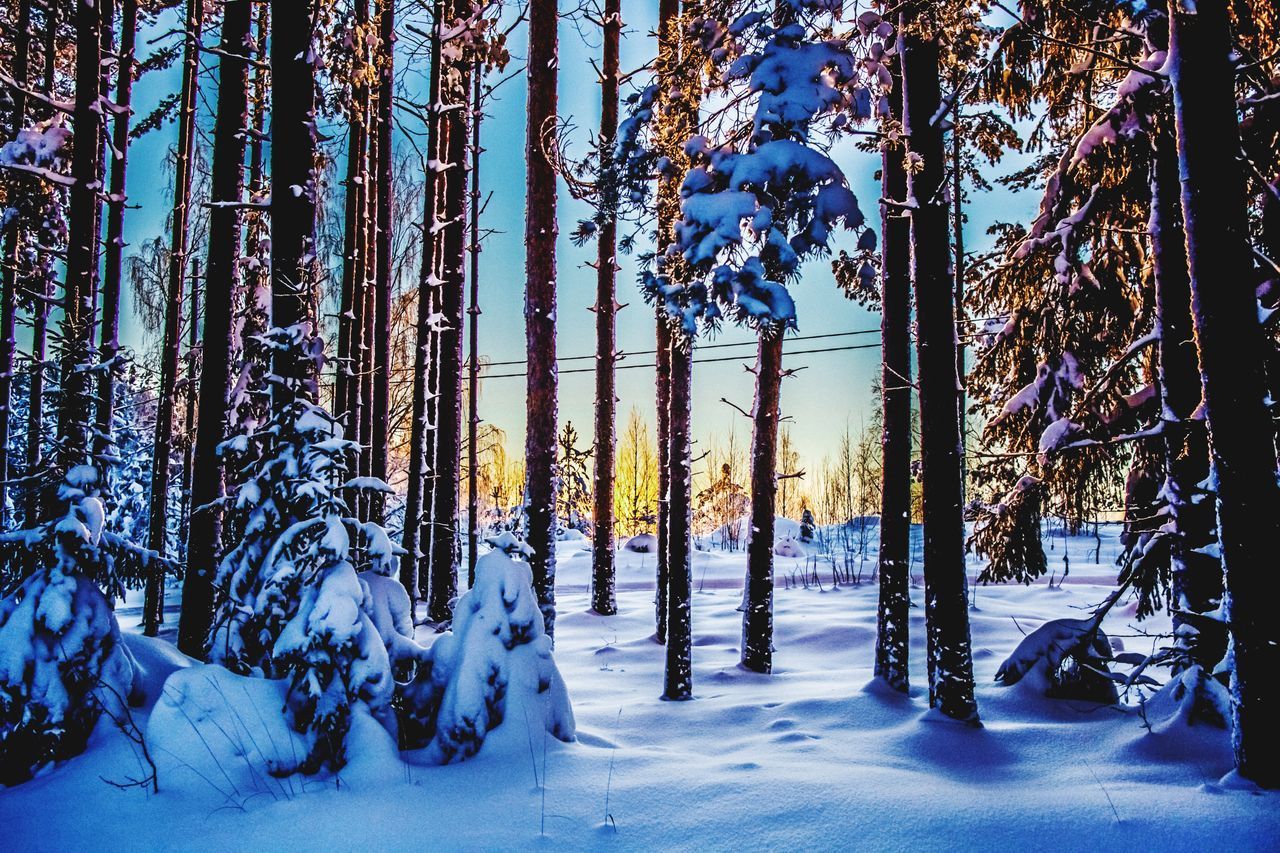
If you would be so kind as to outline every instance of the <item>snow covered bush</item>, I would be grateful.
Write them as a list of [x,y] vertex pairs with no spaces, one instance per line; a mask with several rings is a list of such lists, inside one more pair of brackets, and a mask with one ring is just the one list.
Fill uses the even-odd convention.
[[528,547],[508,533],[490,542],[495,547],[477,563],[475,585],[457,601],[452,629],[437,639],[431,650],[431,666],[420,669],[418,678],[405,689],[406,705],[414,709],[411,719],[402,719],[402,747],[426,747],[429,758],[442,764],[475,756],[493,730],[509,719],[516,723],[503,730],[513,732],[509,739],[519,749],[527,748],[527,732],[539,727],[564,742],[575,739],[575,724],[567,690],[555,664],[532,587],[532,573],[527,563],[513,559],[514,554],[527,553]]
[[1046,696],[1109,703],[1117,701],[1115,682],[1106,666],[1113,653],[1109,640],[1100,629],[1096,618],[1086,619],[1057,619],[1048,621],[1026,636],[997,671],[995,681],[1005,685],[1013,685],[1030,676],[1028,680]]
[[129,699],[133,684],[133,665],[121,642],[119,627],[107,595],[121,594],[124,586],[140,586],[152,569],[155,556],[107,530],[98,470],[85,464],[69,469],[56,498],[66,508],[61,515],[33,529],[3,536],[5,557],[25,579],[0,604],[0,784],[14,784],[30,778],[41,766],[79,754],[103,711],[111,715]]
[[[221,451],[237,469],[236,487],[226,500],[243,537],[221,560],[215,582],[220,602],[209,640],[209,659],[238,674],[288,680],[287,709],[294,729],[307,735],[308,753],[295,767],[276,767],[277,772],[316,772],[325,766],[337,770],[346,762],[345,741],[354,704],[360,703],[394,732],[391,698],[394,684],[387,647],[373,620],[375,605],[368,582],[359,577],[354,563],[353,540],[365,542],[365,554],[385,573],[394,551],[381,528],[351,519],[342,492],[372,485],[346,477],[359,446],[343,437],[340,425],[321,407],[299,396],[276,409],[260,429],[228,439]],[[301,327],[270,330],[263,338],[269,346],[305,352],[307,332]]]

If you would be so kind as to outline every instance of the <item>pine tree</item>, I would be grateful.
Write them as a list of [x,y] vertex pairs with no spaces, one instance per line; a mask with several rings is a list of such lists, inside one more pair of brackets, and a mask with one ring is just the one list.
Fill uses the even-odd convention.
[[938,32],[930,30],[935,25],[917,11],[907,10],[899,19],[905,128],[912,165],[908,172],[908,191],[915,204],[911,207],[912,282],[916,298],[922,465],[927,656],[931,705],[949,717],[974,723],[978,721],[973,679],[964,555],[963,492],[956,364],[954,283],[947,262],[949,252],[948,211],[943,192],[945,153],[942,130],[935,118],[941,106]]
[[[163,555],[166,547],[174,422],[174,401],[180,350],[180,319],[185,280],[188,274],[189,214],[195,133],[200,41],[202,37],[204,9],[202,0],[188,0],[185,21],[185,44],[179,100],[179,116],[173,206],[171,216],[165,318],[160,363],[160,379],[151,482],[150,529],[149,546]],[[144,605],[146,633],[151,636],[157,634],[161,616],[162,580],[157,578],[149,586]]]
[[[885,204],[881,208],[881,338],[882,472],[878,566],[879,580],[875,674],[892,688],[905,693],[909,689],[910,529],[912,431],[910,330],[911,326],[910,219],[901,209]],[[889,137],[882,143],[881,184],[883,198],[903,203],[906,198],[905,148],[900,135],[894,139],[895,127],[900,130],[902,118],[902,88],[897,59],[884,64],[891,77],[886,95],[890,114],[881,119]]]
[[[371,363],[372,403],[369,422],[370,476],[383,480],[387,479],[388,426],[390,413],[391,329],[391,307],[394,284],[392,280],[392,231],[394,154],[392,144],[394,110],[395,0],[376,0],[379,39],[376,57],[377,79],[374,116],[373,163],[375,205],[373,220],[376,228],[374,240],[374,309],[371,316],[373,334],[365,336],[371,339]],[[378,524],[385,522],[385,501],[379,492],[371,496],[370,519]],[[406,589],[413,595],[414,587],[406,582]]]
[[101,364],[98,386],[98,414],[97,427],[99,447],[105,451],[104,436],[109,434],[114,421],[115,380],[119,367],[116,362],[120,352],[119,333],[123,251],[124,246],[123,235],[127,160],[130,137],[130,111],[135,70],[135,51],[138,9],[136,0],[122,0],[120,42],[116,60],[115,111],[109,148],[112,156],[105,244],[102,296],[102,323],[99,348]]
[[[16,269],[17,265],[18,225],[16,216],[1,235],[3,268],[0,272],[0,482],[8,482],[11,470],[9,448],[12,384],[16,347],[16,321],[18,302]],[[13,47],[12,68],[13,78],[17,84],[12,99],[12,113],[9,125],[12,136],[15,140],[25,125],[26,117],[25,88],[28,84],[31,32],[31,0],[20,0],[18,7]],[[0,501],[0,531],[6,530],[8,518],[7,501]]]
[[[592,609],[599,614],[609,615],[617,613],[615,587],[615,514],[614,491],[616,436],[616,338],[617,216],[605,215],[599,227],[596,264],[597,288],[594,310],[596,317],[595,405],[594,439],[595,457],[593,474]],[[617,134],[620,69],[621,0],[605,0],[603,11],[603,65],[601,73],[601,119],[598,137],[599,146],[612,145]]]
[[[242,201],[248,104],[248,57],[261,58],[249,37],[254,6],[250,0],[230,0],[225,5],[221,32],[217,99],[214,132],[208,258],[205,267],[205,299],[196,431],[192,459],[191,501],[193,520],[187,532],[187,570],[184,576],[178,643],[180,650],[194,657],[203,657],[214,612],[214,570],[220,549],[223,521],[220,505],[225,493],[225,475],[219,452],[232,418],[232,353],[236,350],[233,294],[239,291],[240,214],[236,206]],[[249,240],[255,239],[252,223]],[[248,334],[253,324],[245,323]]]
[[1274,508],[1278,502],[1275,445],[1265,400],[1267,395],[1260,335],[1244,333],[1256,320],[1256,301],[1247,288],[1219,286],[1222,281],[1248,281],[1251,271],[1244,177],[1238,159],[1220,153],[1239,149],[1233,67],[1230,58],[1230,13],[1225,2],[1206,0],[1191,7],[1172,7],[1169,67],[1172,89],[1194,324],[1217,491],[1218,519],[1227,597],[1224,610],[1231,635],[1233,743],[1239,774],[1268,787],[1280,786],[1280,746],[1266,729],[1280,703],[1280,683],[1273,677],[1280,664],[1280,638],[1268,611],[1278,592],[1275,574],[1262,570],[1280,533]]
[[532,4],[529,11],[528,86],[526,150],[527,163],[525,240],[526,256],[525,318],[527,345],[527,383],[526,482],[527,542],[534,552],[529,558],[534,587],[548,636],[554,640],[555,617],[555,540],[557,392],[556,343],[556,181],[548,150],[550,136],[556,132],[558,41],[558,0]]

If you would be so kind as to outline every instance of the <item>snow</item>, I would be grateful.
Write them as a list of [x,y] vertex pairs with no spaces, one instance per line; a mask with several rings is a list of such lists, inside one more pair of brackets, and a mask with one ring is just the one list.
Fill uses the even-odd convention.
[[[1146,702],[1149,733],[1136,709],[1118,712],[1087,702],[1047,699],[1028,684],[1000,687],[993,676],[1027,632],[1100,602],[1112,590],[1118,526],[1103,526],[1099,538],[1045,536],[1052,566],[1068,545],[1072,571],[1067,583],[978,587],[972,618],[978,695],[986,727],[977,730],[942,721],[928,712],[924,691],[923,592],[912,588],[912,694],[892,694],[872,681],[877,586],[798,586],[776,590],[775,673],[768,677],[737,668],[744,552],[697,551],[694,555],[694,702],[660,701],[664,649],[653,642],[653,555],[619,550],[619,615],[605,618],[589,611],[590,552],[572,551],[559,564],[556,662],[573,699],[578,741],[564,744],[522,719],[468,763],[425,767],[410,753],[396,754],[393,739],[358,704],[348,740],[351,763],[337,776],[272,778],[257,759],[306,748],[280,715],[280,682],[235,676],[213,666],[182,667],[178,657],[170,686],[183,691],[189,723],[172,699],[136,710],[160,770],[160,795],[111,787],[138,766],[131,744],[104,720],[85,754],[17,788],[0,792],[0,818],[15,848],[74,849],[329,849],[349,847],[355,830],[361,848],[525,848],[541,842],[568,849],[830,849],[834,838],[875,849],[916,849],[929,841],[967,848],[1134,850],[1272,849],[1280,831],[1278,798],[1234,779],[1227,732],[1201,723],[1186,727],[1173,689]],[[1122,601],[1103,624],[1112,641],[1150,647]],[[146,669],[157,642],[129,636],[127,643]],[[136,600],[119,607],[127,627],[138,620]],[[1164,616],[1141,624],[1143,631],[1168,629]],[[779,559],[779,575],[804,560]],[[919,584],[919,528],[912,570]],[[436,636],[423,627],[418,639],[429,646]]]

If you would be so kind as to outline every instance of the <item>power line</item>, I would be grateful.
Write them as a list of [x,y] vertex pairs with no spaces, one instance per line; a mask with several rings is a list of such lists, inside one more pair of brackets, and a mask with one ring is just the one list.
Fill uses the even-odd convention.
[[[880,333],[880,328],[802,336],[787,337],[787,341],[808,340],[862,335],[867,334]],[[697,349],[713,349],[744,346],[757,344],[757,339],[751,339],[746,341],[700,345]],[[504,366],[517,366],[527,364],[525,359],[510,361],[488,362],[487,366],[491,367]],[[585,355],[558,357],[556,361],[573,361],[595,359],[595,354]],[[625,355],[656,355],[656,350],[627,351]]]
[[[868,349],[879,349],[880,343],[834,347],[805,350],[784,353],[784,356],[794,356]],[[701,364],[721,362],[742,361],[750,356],[743,355],[701,359],[694,358],[693,364]],[[652,363],[616,365],[616,370],[635,369],[651,369],[657,366]],[[482,379],[495,379],[525,377],[527,372],[519,372],[486,376]],[[578,373],[594,373],[595,367],[558,371],[558,375],[564,375]]]

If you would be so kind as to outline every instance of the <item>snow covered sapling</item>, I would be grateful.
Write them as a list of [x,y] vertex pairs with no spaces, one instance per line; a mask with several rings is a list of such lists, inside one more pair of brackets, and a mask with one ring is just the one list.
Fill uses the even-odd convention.
[[94,467],[83,465],[70,468],[56,495],[65,512],[35,528],[3,536],[5,559],[17,562],[26,578],[0,605],[0,784],[15,784],[30,778],[41,766],[80,754],[102,711],[111,715],[131,696],[134,666],[121,642],[119,626],[106,594],[121,595],[124,587],[139,587],[158,558],[108,530],[99,473]]
[[[365,553],[385,572],[393,552],[382,528],[351,519],[341,491],[368,485],[346,477],[359,446],[342,437],[341,426],[321,407],[300,396],[279,407],[258,431],[233,437],[224,444],[223,452],[240,471],[237,488],[227,499],[229,512],[240,517],[243,538],[221,559],[215,582],[220,601],[209,640],[209,658],[239,674],[291,680],[287,707],[295,730],[307,733],[311,751],[293,770],[316,772],[325,766],[337,770],[345,763],[344,743],[354,703],[362,703],[389,729],[394,730],[391,703],[393,680],[387,645],[370,615],[375,612],[369,585],[358,576],[353,561],[353,539],[366,541]],[[264,338],[275,348],[304,351],[307,334],[303,326],[270,330]]]
[[446,763],[471,757],[479,751],[491,732],[506,720],[515,721],[509,729],[520,734],[509,741],[518,749],[526,748],[525,730],[537,726],[563,742],[575,740],[575,723],[566,687],[553,660],[550,639],[545,633],[527,561],[513,559],[514,555],[528,557],[530,548],[508,532],[489,542],[494,548],[477,563],[475,585],[457,601],[452,629],[437,639],[431,650],[432,666],[419,670],[419,677],[404,690],[415,717],[403,722],[401,743],[408,747],[426,747],[433,761]]

